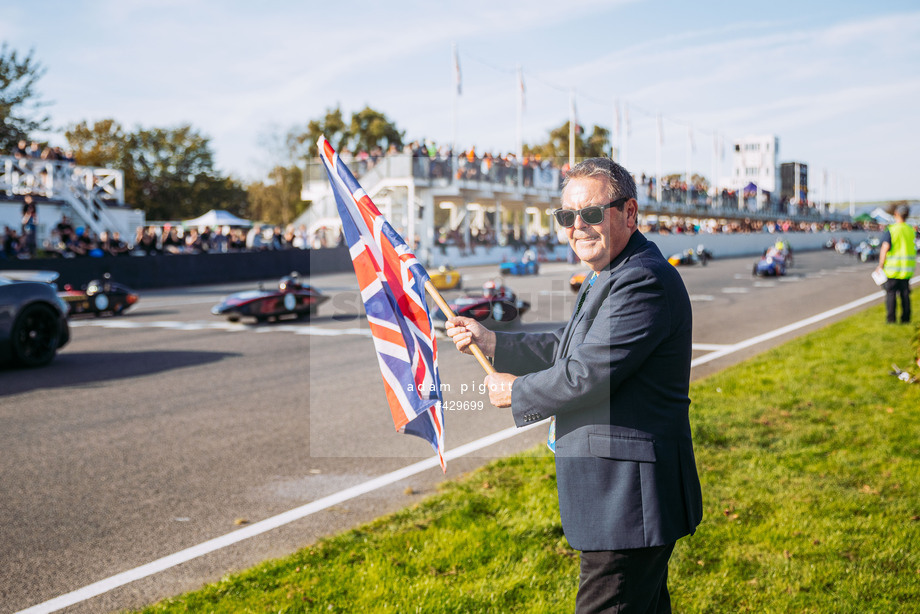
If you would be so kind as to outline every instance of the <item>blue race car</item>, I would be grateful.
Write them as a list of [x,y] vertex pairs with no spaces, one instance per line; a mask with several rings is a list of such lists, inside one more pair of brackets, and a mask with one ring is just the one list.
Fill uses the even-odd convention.
[[500,263],[500,275],[537,275],[539,272],[539,264],[535,255],[531,250],[527,250],[521,260],[517,261],[506,261]]
[[787,258],[785,254],[772,248],[768,248],[758,262],[754,264],[752,275],[757,276],[785,276],[787,267]]

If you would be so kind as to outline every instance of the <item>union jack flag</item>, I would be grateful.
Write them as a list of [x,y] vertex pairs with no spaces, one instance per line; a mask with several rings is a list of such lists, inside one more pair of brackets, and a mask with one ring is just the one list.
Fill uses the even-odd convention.
[[425,296],[424,284],[430,277],[400,235],[393,229],[325,138],[321,137],[318,142],[318,148],[330,180],[355,271],[383,377],[386,395],[397,431],[419,436],[428,441],[437,453],[442,470],[447,473],[443,452],[443,418],[441,388],[437,363],[437,346]]

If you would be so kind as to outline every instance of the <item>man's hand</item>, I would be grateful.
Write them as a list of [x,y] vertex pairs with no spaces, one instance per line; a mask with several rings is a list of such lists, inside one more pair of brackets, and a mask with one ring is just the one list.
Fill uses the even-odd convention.
[[501,408],[510,407],[512,403],[512,390],[513,382],[518,377],[507,373],[493,373],[486,376],[484,382],[489,390],[489,398],[491,403],[495,406]]
[[446,333],[454,342],[458,350],[464,353],[473,354],[469,348],[472,343],[476,344],[488,358],[494,357],[496,341],[495,333],[489,330],[472,318],[458,316],[447,320],[446,325]]

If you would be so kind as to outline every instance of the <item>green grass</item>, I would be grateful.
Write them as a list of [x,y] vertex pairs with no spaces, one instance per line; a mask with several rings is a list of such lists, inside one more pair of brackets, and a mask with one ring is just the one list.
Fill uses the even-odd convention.
[[[674,610],[682,613],[803,612],[920,612],[920,384],[907,384],[888,374],[892,363],[916,373],[917,329],[885,325],[882,307],[875,307],[691,385],[691,413],[698,466],[703,487],[705,518],[694,536],[679,541],[671,560],[669,582]],[[287,558],[266,563],[193,592],[152,605],[143,612],[420,612],[443,613],[502,612],[551,613],[573,611],[579,560],[563,536],[556,505],[555,474],[551,456],[543,448],[505,459],[442,485],[439,493],[412,507],[320,542]]]

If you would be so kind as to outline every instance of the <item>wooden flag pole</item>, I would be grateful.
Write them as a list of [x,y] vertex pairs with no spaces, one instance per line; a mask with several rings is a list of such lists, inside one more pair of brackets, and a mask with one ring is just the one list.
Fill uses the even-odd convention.
[[[443,298],[440,293],[430,280],[425,281],[425,288],[432,297],[437,305],[448,318],[454,318],[456,315]],[[494,368],[482,351],[475,343],[471,343],[470,349],[480,364],[489,375],[496,372]]]

